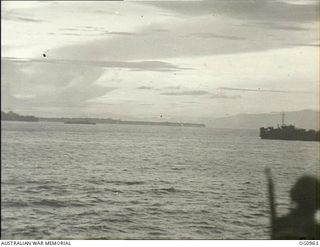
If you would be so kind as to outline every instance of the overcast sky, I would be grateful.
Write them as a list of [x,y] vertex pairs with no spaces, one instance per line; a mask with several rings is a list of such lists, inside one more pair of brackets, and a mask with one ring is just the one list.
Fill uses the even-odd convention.
[[16,2],[8,1],[2,2],[2,55],[1,59],[2,73],[1,96],[2,110],[12,110],[22,114],[31,114],[39,116],[104,117],[160,121],[183,121],[204,122],[210,119],[242,113],[259,113],[308,109],[319,109],[319,6],[317,0],[214,0],[192,1],[102,1],[92,2],[80,1]]

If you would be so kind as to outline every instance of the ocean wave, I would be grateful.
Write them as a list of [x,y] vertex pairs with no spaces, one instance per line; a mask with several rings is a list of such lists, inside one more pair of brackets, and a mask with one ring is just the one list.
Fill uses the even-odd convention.
[[[6,148],[2,150],[6,159],[2,167],[6,178],[2,182],[2,238],[13,239],[46,239],[51,238],[96,239],[100,237],[104,239],[179,239],[264,238],[268,237],[268,217],[269,213],[266,182],[263,171],[265,166],[275,161],[280,164],[274,166],[276,201],[284,203],[277,206],[279,213],[286,213],[290,206],[288,191],[300,172],[316,173],[318,165],[318,155],[319,145],[299,144],[305,152],[292,152],[299,143],[276,143],[262,142],[255,134],[237,138],[237,132],[217,131],[210,129],[178,129],[182,132],[167,128],[137,128],[133,126],[99,125],[97,130],[88,132],[81,127],[42,123],[31,132],[25,127],[23,131],[4,133],[3,143]],[[256,146],[260,146],[255,156],[248,155]],[[141,158],[150,158],[150,162],[145,160],[141,166]],[[27,124],[19,124],[18,130]],[[43,128],[50,128],[49,132]]]
[[28,207],[31,205],[28,202],[19,200],[20,201],[3,201],[1,202],[2,206],[2,207],[6,208],[7,207],[19,207],[17,208],[24,207]]
[[65,200],[47,199],[40,199],[42,200],[32,202],[32,205],[37,206],[52,207],[56,208],[65,207],[84,207],[88,205],[88,203],[83,203],[85,202],[74,200]]
[[146,183],[147,182],[141,181],[122,181],[116,180],[113,180],[109,181],[103,181],[106,183],[118,185],[142,185]]
[[170,187],[168,188],[152,189],[152,192],[161,194],[165,193],[166,194],[171,193],[175,193],[179,191],[173,187]]
[[63,201],[60,201],[52,199],[41,199],[43,200],[33,202],[32,204],[36,206],[40,206],[57,207],[67,207],[67,203]]

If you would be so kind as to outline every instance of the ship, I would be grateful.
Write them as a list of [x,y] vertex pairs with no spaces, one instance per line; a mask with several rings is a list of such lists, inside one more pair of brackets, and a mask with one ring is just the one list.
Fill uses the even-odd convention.
[[96,125],[96,123],[94,122],[92,122],[85,120],[81,121],[65,121],[64,124],[83,124]]
[[268,128],[261,127],[260,130],[260,135],[261,139],[285,140],[292,140],[311,141],[320,141],[320,134],[318,129],[318,131],[311,129],[308,130],[300,128],[297,128],[293,125],[287,125],[284,123],[285,115],[286,114],[282,113],[282,123],[280,127],[278,124],[277,128],[271,127],[266,127]]

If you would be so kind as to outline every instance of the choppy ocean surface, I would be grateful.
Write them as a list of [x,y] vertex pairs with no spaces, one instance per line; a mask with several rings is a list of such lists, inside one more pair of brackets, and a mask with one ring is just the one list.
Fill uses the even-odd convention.
[[265,167],[272,168],[279,214],[286,214],[291,207],[288,192],[298,177],[305,174],[316,175],[319,171],[319,143],[315,142],[264,140],[260,140],[258,130],[226,130],[206,128],[191,128],[121,125],[67,125],[60,123],[2,122],[1,155],[1,231],[2,239],[265,239],[269,238],[268,228],[269,222],[266,178],[264,172]]

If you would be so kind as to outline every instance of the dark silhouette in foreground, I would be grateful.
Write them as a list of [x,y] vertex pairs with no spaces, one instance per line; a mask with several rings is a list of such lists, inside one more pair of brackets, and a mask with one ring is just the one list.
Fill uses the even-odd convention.
[[[273,180],[269,180],[269,191],[270,199],[271,211],[271,218],[272,228],[271,235],[272,239],[277,239],[298,240],[309,239],[311,240],[320,239],[320,226],[315,219],[315,215],[318,209],[320,209],[320,183],[318,179],[314,177],[310,176],[302,176],[296,183],[291,190],[290,193],[291,200],[296,204],[296,207],[289,212],[290,213],[285,216],[277,218],[273,202],[274,198],[270,193],[270,183]],[[271,189],[273,189],[273,184],[271,184]]]

